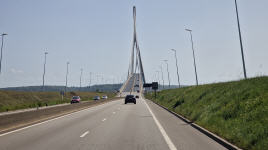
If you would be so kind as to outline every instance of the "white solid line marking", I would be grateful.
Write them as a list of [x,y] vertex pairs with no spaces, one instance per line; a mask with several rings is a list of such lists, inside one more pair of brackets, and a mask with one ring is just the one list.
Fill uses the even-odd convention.
[[177,150],[177,149],[174,144],[173,144],[171,140],[167,134],[162,126],[157,119],[154,114],[151,110],[146,101],[144,100],[146,105],[154,120],[159,129],[165,140],[170,150]]
[[106,121],[106,118],[105,118],[101,121]]
[[28,126],[21,128],[8,132],[1,134],[0,133],[0,137],[16,132],[26,129],[36,126],[46,123],[59,119],[72,115],[78,113],[89,110],[89,109],[93,109],[93,111],[96,107],[104,105],[109,103],[104,103],[99,105],[98,104],[95,108],[94,106],[89,108],[84,109],[79,111],[68,114],[58,117],[45,121],[38,123]]
[[88,131],[87,131],[80,136],[82,138],[88,134],[90,132]]

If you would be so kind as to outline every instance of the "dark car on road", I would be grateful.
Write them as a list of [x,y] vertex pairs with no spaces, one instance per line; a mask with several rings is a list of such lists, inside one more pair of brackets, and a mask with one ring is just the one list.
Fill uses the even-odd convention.
[[132,103],[136,104],[136,97],[135,99],[134,95],[127,95],[125,98],[125,104],[130,103]]
[[79,103],[81,100],[79,96],[73,96],[70,103],[72,104],[75,103]]
[[96,100],[100,100],[100,96],[96,96],[92,99]]

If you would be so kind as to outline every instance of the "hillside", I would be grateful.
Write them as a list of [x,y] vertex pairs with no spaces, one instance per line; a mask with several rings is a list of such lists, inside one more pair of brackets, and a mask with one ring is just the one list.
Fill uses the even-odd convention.
[[157,99],[154,99],[152,92],[146,95],[147,98],[152,100],[183,116],[205,128],[224,138],[238,146],[244,149],[248,149],[259,150],[268,149],[268,77],[258,77],[250,79],[238,81],[223,83],[212,84],[196,86],[186,87],[178,89],[164,90],[157,93]]

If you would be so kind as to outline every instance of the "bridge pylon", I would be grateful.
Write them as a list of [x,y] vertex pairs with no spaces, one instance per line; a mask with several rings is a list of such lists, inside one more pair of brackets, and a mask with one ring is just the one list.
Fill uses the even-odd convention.
[[133,21],[134,25],[133,40],[132,46],[131,53],[130,61],[128,71],[128,77],[126,81],[122,86],[120,90],[120,92],[131,92],[138,89],[137,87],[142,88],[143,83],[145,83],[145,79],[144,70],[141,57],[141,54],[137,38],[136,23],[136,8],[137,7],[133,6]]

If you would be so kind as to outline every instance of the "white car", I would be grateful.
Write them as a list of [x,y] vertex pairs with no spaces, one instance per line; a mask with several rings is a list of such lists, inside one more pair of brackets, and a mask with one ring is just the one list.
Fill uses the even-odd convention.
[[103,97],[102,95],[102,99],[108,99],[108,96],[104,95]]

